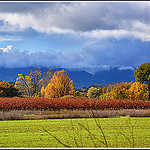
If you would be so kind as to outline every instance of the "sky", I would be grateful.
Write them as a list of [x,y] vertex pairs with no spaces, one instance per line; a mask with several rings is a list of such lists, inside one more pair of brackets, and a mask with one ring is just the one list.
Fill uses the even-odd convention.
[[129,68],[136,67],[146,62],[150,62],[150,2],[146,1],[128,2],[87,2],[83,1],[77,2],[44,2],[40,1],[36,2],[21,2],[0,2],[0,66],[11,68],[35,66],[40,67],[52,67],[75,68],[99,68],[108,69],[111,65],[112,67]]

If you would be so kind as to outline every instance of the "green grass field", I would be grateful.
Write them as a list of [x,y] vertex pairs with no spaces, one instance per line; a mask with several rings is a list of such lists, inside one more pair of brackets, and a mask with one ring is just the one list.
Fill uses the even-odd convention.
[[[115,118],[102,118],[96,119],[92,118],[72,119],[54,119],[32,120],[24,120],[4,121],[0,121],[0,147],[3,148],[44,148],[56,148],[68,146],[75,147],[90,147],[88,148],[98,147],[127,148],[133,147],[138,148],[150,148],[150,118],[146,117],[117,117]],[[96,121],[99,125],[99,128],[96,124]],[[56,137],[52,137],[51,134]],[[57,140],[54,138],[59,138]],[[61,142],[64,144],[62,146]]]

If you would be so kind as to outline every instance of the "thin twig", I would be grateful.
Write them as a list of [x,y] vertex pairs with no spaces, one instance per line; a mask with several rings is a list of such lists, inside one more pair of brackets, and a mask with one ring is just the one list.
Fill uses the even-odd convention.
[[96,124],[100,130],[103,136],[105,143],[105,144],[108,149],[108,144],[106,138],[106,137],[101,126],[100,125],[99,121],[97,121],[97,119],[95,117],[93,110],[91,110],[94,120]]
[[137,122],[137,119],[136,122],[132,125],[130,118],[129,118],[128,122],[129,122],[131,126],[131,130],[129,125],[126,120],[126,123],[129,128],[132,138],[132,146],[134,149],[135,144],[133,132],[133,128],[134,128]]
[[43,127],[43,130],[50,135],[61,144],[66,147],[72,147],[62,142],[55,136],[49,132]]
[[94,134],[89,131],[85,126],[79,123],[78,124],[86,130],[89,134],[91,138],[93,143],[95,146],[96,148],[96,145],[92,137],[92,136],[100,142],[104,144],[105,146],[105,143],[97,138]]
[[71,124],[73,131],[73,135],[74,139],[73,137],[75,143],[78,148],[79,146],[75,137],[75,128],[74,130],[72,119],[71,120]]

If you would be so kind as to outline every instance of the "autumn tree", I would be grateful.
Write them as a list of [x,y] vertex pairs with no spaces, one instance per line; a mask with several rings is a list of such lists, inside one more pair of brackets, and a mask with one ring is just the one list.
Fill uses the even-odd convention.
[[118,85],[122,83],[119,82],[113,82],[106,85],[106,86],[102,88],[102,94],[105,94],[111,92],[111,91],[113,88],[113,87]]
[[41,97],[44,97],[45,95],[45,89],[50,82],[50,78],[51,79],[53,75],[54,69],[50,68],[45,69],[47,70],[42,74],[42,79],[40,81],[40,89],[41,89],[39,93],[40,98]]
[[33,72],[32,69],[29,75],[29,77],[30,75],[32,79],[33,91],[33,95],[37,94],[40,90],[40,86],[39,88],[40,82],[39,84],[40,80],[41,74],[40,68],[34,68]]
[[68,73],[68,72],[63,69],[63,70],[60,71],[56,71],[51,79],[49,84],[48,85],[45,89],[45,96],[48,97],[53,98],[57,98],[67,95],[74,95],[75,92],[74,87],[75,87],[73,82],[74,81],[70,80]]
[[0,97],[9,97],[20,96],[21,92],[20,94],[19,90],[14,87],[13,84],[11,84],[5,81],[0,81]]
[[127,95],[128,95],[128,99],[133,100],[131,99],[136,100],[144,100],[148,99],[148,85],[147,84],[143,84],[139,82],[134,82],[128,90]]
[[100,97],[102,98],[117,99],[128,99],[128,90],[131,86],[133,83],[134,82],[128,82],[130,83],[124,82],[122,82],[122,83],[114,85],[111,90],[110,92],[106,93]]
[[27,95],[27,96],[31,97],[32,93],[32,83],[31,85],[32,78],[29,76],[25,76],[22,74],[18,74],[18,76],[16,80],[15,86],[18,90],[19,88],[19,90],[22,94],[23,95]]
[[15,87],[19,89],[19,90],[22,94],[23,95],[29,96],[30,97],[34,96],[40,91],[39,87],[39,83],[41,75],[41,73],[40,68],[34,68],[34,70],[29,73],[26,74],[28,75],[18,74],[18,76],[16,80]]
[[40,92],[40,96],[43,97],[45,96],[45,89],[43,85]]
[[42,79],[40,81],[40,85],[41,87],[40,88],[44,87],[42,88],[44,88],[50,83],[50,79],[51,79],[53,75],[54,69],[50,68],[45,69],[47,70],[42,74]]
[[19,90],[22,94],[23,95],[30,97],[36,96],[37,97],[41,96],[41,89],[44,90],[44,89],[48,84],[49,83],[51,78],[52,78],[52,74],[53,70],[51,69],[47,69],[43,74],[42,76],[40,69],[41,68],[37,68],[37,67],[35,68],[29,72],[28,71],[25,75],[21,74],[18,74],[18,76],[16,80],[15,87],[19,89]]
[[119,84],[114,85],[111,90],[110,92],[102,93],[102,96],[101,94],[100,98],[113,99],[123,99],[138,100],[146,100],[148,97],[148,86],[149,85],[138,82],[134,82],[134,84],[133,81],[132,81],[128,83],[126,81],[125,83],[123,82]]
[[139,66],[138,67],[135,71],[134,74],[135,77],[137,82],[148,84],[148,92],[149,92],[148,96],[148,100],[150,100],[150,63],[144,63]]

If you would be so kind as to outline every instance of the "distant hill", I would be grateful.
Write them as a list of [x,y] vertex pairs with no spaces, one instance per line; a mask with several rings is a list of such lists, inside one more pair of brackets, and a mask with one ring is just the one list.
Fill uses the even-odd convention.
[[[100,85],[104,86],[109,83],[118,81],[119,82],[126,82],[135,81],[135,79],[133,74],[135,70],[136,69],[120,69],[117,67],[106,70],[95,70],[95,72],[93,74],[88,72],[86,68],[86,70],[84,68],[82,69],[66,69],[68,71],[70,79],[75,83],[76,88],[80,88],[87,87],[94,83],[100,84]],[[4,80],[10,82],[8,81],[12,82],[11,81],[15,82],[19,72],[24,74],[28,71],[32,70],[33,68],[34,67],[18,68],[6,68],[2,67],[4,68],[0,68],[0,80]],[[41,72],[43,73],[46,69],[44,66],[42,69],[41,67]],[[58,68],[56,69],[61,70],[65,68]]]
[[100,70],[95,73],[94,76],[96,83],[98,83],[102,85],[103,86],[104,86],[109,83],[114,82],[128,82],[135,81],[135,78],[133,74],[134,74],[135,69],[133,70],[130,69],[120,70],[116,67],[114,68],[113,68],[109,70]]

